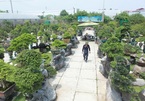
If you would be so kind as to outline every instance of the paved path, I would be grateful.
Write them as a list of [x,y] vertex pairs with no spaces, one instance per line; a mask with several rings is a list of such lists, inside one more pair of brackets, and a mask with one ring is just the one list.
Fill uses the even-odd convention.
[[89,56],[87,64],[83,59],[82,52],[82,47],[85,42],[80,41],[80,43],[76,49],[73,49],[74,53],[73,55],[67,57],[67,66],[62,69],[58,71],[57,75],[49,80],[51,84],[56,90],[57,94],[57,98],[56,101],[105,101],[106,85],[106,80],[99,71],[100,60],[97,56],[97,52],[98,46],[93,42],[89,42],[89,44],[91,48],[91,52],[89,55]]

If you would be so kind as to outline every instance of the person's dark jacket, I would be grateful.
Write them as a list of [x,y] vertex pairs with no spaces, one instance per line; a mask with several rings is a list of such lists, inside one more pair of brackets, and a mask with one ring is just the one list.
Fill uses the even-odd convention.
[[90,51],[90,46],[88,45],[83,45],[82,51],[84,54],[88,54],[88,51]]

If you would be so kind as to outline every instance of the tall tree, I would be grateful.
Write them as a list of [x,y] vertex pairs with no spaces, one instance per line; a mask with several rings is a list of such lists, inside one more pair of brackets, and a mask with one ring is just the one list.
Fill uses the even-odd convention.
[[138,14],[134,14],[130,15],[130,16],[129,20],[130,18],[130,23],[134,25],[135,24],[139,24],[143,22],[145,22],[145,18],[142,14],[136,13]]
[[69,15],[67,11],[66,10],[62,10],[60,13],[60,16],[68,16]]

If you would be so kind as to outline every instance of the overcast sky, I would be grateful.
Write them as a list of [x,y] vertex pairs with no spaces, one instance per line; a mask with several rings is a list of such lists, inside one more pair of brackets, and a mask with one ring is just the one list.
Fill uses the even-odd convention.
[[[103,4],[103,0],[11,0],[12,2],[13,8],[13,12],[16,13],[20,13],[37,14],[42,14],[43,10],[45,12],[44,15],[47,14],[53,14],[58,15],[60,12],[61,11],[65,9],[68,13],[72,13],[78,9],[83,10],[85,10],[89,12],[97,11],[98,12],[102,12]],[[127,10],[131,11],[135,10],[139,8],[145,8],[145,0],[104,0],[104,8],[106,9],[105,13],[121,11]],[[9,10],[7,11],[11,12],[10,0],[0,0],[0,10]],[[111,8],[112,8],[112,10],[108,10]]]

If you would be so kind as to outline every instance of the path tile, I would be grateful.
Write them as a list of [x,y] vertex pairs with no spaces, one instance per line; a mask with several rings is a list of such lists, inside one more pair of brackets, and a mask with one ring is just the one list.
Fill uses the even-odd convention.
[[62,89],[64,90],[61,90],[57,91],[57,97],[56,101],[73,101],[75,93],[75,91],[73,91]]
[[82,63],[78,62],[70,62],[67,68],[76,69],[80,69],[82,65]]
[[64,77],[77,78],[79,77],[80,69],[73,69],[67,68],[67,69],[64,74]]
[[53,87],[55,90],[58,85],[61,78],[62,77],[56,77],[58,76],[51,78],[50,77],[49,82]]
[[94,70],[81,70],[80,78],[88,79],[92,79],[96,80],[96,71]]
[[100,101],[106,101],[105,96],[104,94],[98,94],[97,100]]
[[71,90],[75,91],[76,89],[78,78],[74,78],[62,77],[61,81],[59,83],[59,87],[57,89],[61,90],[65,89],[66,90]]
[[96,93],[96,80],[84,79],[79,79],[79,81],[77,87],[77,91],[84,92],[92,93]]
[[74,101],[97,101],[97,97],[96,94],[89,93],[77,92],[75,96]]
[[98,94],[104,94],[105,96],[106,92],[106,81],[100,80],[97,81],[98,85]]
[[91,69],[95,70],[96,68],[94,64],[92,64],[88,59],[88,62],[83,62],[82,67],[82,69]]

